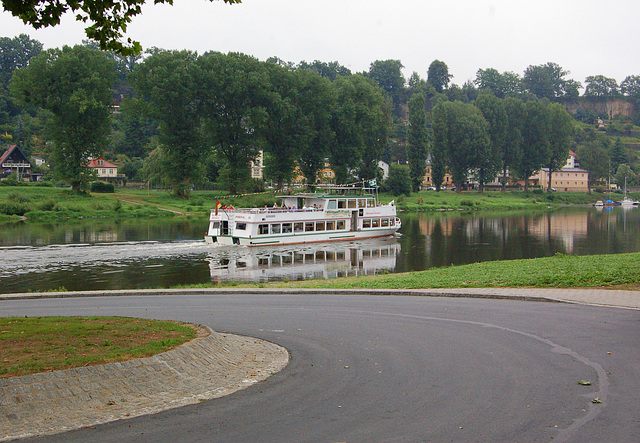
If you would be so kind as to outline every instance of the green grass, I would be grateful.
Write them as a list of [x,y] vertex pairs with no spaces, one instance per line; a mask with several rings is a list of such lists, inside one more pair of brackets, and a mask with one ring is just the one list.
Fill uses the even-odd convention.
[[175,322],[118,317],[52,317],[30,318],[0,318],[0,378],[23,375],[47,371],[129,360],[148,356],[169,350],[195,337],[197,332],[188,325]]
[[[309,280],[305,281],[262,283],[260,287],[358,289],[407,289],[483,287],[551,287],[555,288],[624,286],[631,289],[640,289],[640,253],[585,256],[577,256],[558,254],[552,257],[517,260],[482,262],[473,264],[431,269],[423,271],[325,280]],[[235,285],[234,286],[252,287],[257,285]],[[200,288],[213,285],[200,285]]]

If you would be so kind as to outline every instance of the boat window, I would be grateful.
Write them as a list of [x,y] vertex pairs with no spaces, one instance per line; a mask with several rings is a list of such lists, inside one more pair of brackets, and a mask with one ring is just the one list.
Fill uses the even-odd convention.
[[281,231],[281,226],[278,222],[278,224],[271,224],[271,233],[274,234],[279,234]]
[[290,223],[283,223],[282,226],[282,233],[291,233],[292,231],[292,224]]
[[325,222],[323,221],[319,221],[317,222],[316,223],[316,231],[324,231],[325,229]]
[[357,202],[358,208],[364,208],[366,205],[366,200],[364,199],[358,199]]
[[335,221],[327,221],[326,224],[326,230],[335,230]]
[[304,228],[304,224],[301,222],[297,222],[295,223],[294,224],[294,232],[303,232]]
[[345,221],[343,220],[339,220],[336,222],[336,226],[337,230],[344,230],[345,228]]
[[236,229],[239,230],[246,230],[246,223],[236,223]]
[[367,199],[367,207],[375,207],[375,199]]
[[218,221],[214,222],[212,224],[213,229],[219,229],[220,225],[220,222]]
[[390,224],[388,225],[392,226],[395,226],[395,218],[391,218],[390,220]]
[[314,230],[314,222],[306,222],[305,225],[305,232],[315,231]]
[[342,199],[338,200],[338,208],[344,208],[348,207],[346,205],[346,200]]
[[258,227],[258,234],[268,234],[269,232],[269,225],[267,224],[259,224]]
[[356,200],[354,199],[349,199],[348,202],[348,207],[351,208],[356,208]]
[[372,227],[375,228],[379,227],[380,223],[380,219],[372,219]]
[[381,226],[384,227],[388,227],[389,225],[389,219],[385,218],[381,219]]
[[327,209],[336,209],[337,205],[337,201],[335,200],[329,200],[327,204]]
[[371,219],[363,219],[363,228],[370,228],[371,226]]

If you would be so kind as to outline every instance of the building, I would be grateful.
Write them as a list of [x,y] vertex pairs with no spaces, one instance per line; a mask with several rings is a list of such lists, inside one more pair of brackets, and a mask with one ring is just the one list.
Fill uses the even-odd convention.
[[534,184],[544,189],[548,189],[549,183],[551,179],[551,188],[564,192],[588,192],[589,175],[588,171],[580,168],[576,161],[576,154],[571,150],[566,164],[558,171],[554,171],[549,178],[549,168],[543,168],[530,178],[530,184]]
[[90,159],[87,165],[88,167],[96,172],[97,179],[103,181],[113,183],[119,186],[124,186],[126,182],[126,178],[124,174],[118,174],[118,167],[117,165],[107,161],[100,157],[101,158]]
[[[432,176],[432,169],[431,160],[429,157],[427,161],[427,166],[425,170],[425,173],[421,187],[423,189],[435,188],[437,186],[433,183]],[[442,182],[440,185],[440,189],[445,189],[453,187],[452,175],[446,172]]]
[[254,160],[250,161],[250,165],[251,177],[253,179],[260,179],[260,180],[264,178],[264,151],[260,150],[257,157]]
[[32,165],[24,154],[17,145],[10,145],[0,157],[0,178],[4,179],[12,176],[18,180],[27,181],[31,180],[31,171]]

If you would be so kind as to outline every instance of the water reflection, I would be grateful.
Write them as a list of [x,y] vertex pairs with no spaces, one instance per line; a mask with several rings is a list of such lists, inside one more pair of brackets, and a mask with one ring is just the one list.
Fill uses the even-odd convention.
[[286,247],[245,248],[229,247],[217,247],[208,258],[212,278],[214,282],[227,281],[251,281],[258,282],[276,280],[301,280],[315,278],[332,278],[356,275],[370,275],[386,271],[395,271],[397,257],[402,247],[394,237],[386,239],[379,239],[345,243],[341,242],[324,244],[302,245],[294,245]]

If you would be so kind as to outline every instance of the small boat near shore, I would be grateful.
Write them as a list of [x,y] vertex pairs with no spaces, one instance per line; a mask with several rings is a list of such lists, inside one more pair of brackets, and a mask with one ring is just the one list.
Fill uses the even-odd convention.
[[311,243],[377,238],[394,235],[401,228],[401,221],[396,215],[396,207],[394,201],[387,204],[380,204],[370,188],[356,188],[348,186],[323,188],[320,192],[277,196],[281,204],[262,208],[223,208],[217,203],[210,216],[209,228],[204,240],[209,244],[258,246]]

